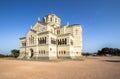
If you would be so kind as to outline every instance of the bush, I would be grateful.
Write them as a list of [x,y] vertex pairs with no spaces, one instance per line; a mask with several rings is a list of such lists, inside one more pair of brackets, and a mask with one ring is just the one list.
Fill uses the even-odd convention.
[[14,49],[12,50],[11,51],[11,55],[16,58],[19,56],[19,50],[15,49]]

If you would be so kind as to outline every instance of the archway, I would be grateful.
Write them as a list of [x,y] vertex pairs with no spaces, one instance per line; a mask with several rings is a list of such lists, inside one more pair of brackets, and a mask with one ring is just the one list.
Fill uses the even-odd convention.
[[30,49],[30,54],[31,52],[30,57],[31,58],[32,58],[34,54],[34,53],[33,49]]

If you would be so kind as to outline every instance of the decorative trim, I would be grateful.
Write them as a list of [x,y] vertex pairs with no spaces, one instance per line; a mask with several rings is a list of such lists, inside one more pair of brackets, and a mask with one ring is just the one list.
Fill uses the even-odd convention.
[[74,36],[70,33],[65,33],[67,34],[63,34],[57,35],[58,37],[70,35],[73,37]]
[[38,31],[31,29],[29,30],[32,31],[35,33]]
[[47,34],[50,32],[48,31],[44,32],[38,33],[38,35]]

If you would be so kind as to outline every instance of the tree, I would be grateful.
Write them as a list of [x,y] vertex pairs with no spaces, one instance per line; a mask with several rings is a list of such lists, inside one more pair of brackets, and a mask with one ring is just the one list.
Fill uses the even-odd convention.
[[88,56],[93,55],[91,53],[87,52],[86,53],[82,53],[83,56]]
[[2,54],[0,54],[0,58],[6,57],[6,55]]
[[120,56],[120,49],[116,48],[112,48],[104,47],[106,48],[102,48],[100,51],[99,49],[97,54],[100,55],[105,55],[103,56],[107,55]]
[[19,56],[19,50],[15,49],[14,49],[12,50],[11,51],[11,55],[16,58]]

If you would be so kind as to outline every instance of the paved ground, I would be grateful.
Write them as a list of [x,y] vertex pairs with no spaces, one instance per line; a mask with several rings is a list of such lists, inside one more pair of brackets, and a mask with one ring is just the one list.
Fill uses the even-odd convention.
[[72,61],[68,60],[59,62],[55,62],[37,61],[30,61],[16,60],[12,60],[0,59],[0,79],[120,79],[120,57],[90,57],[84,61]]

